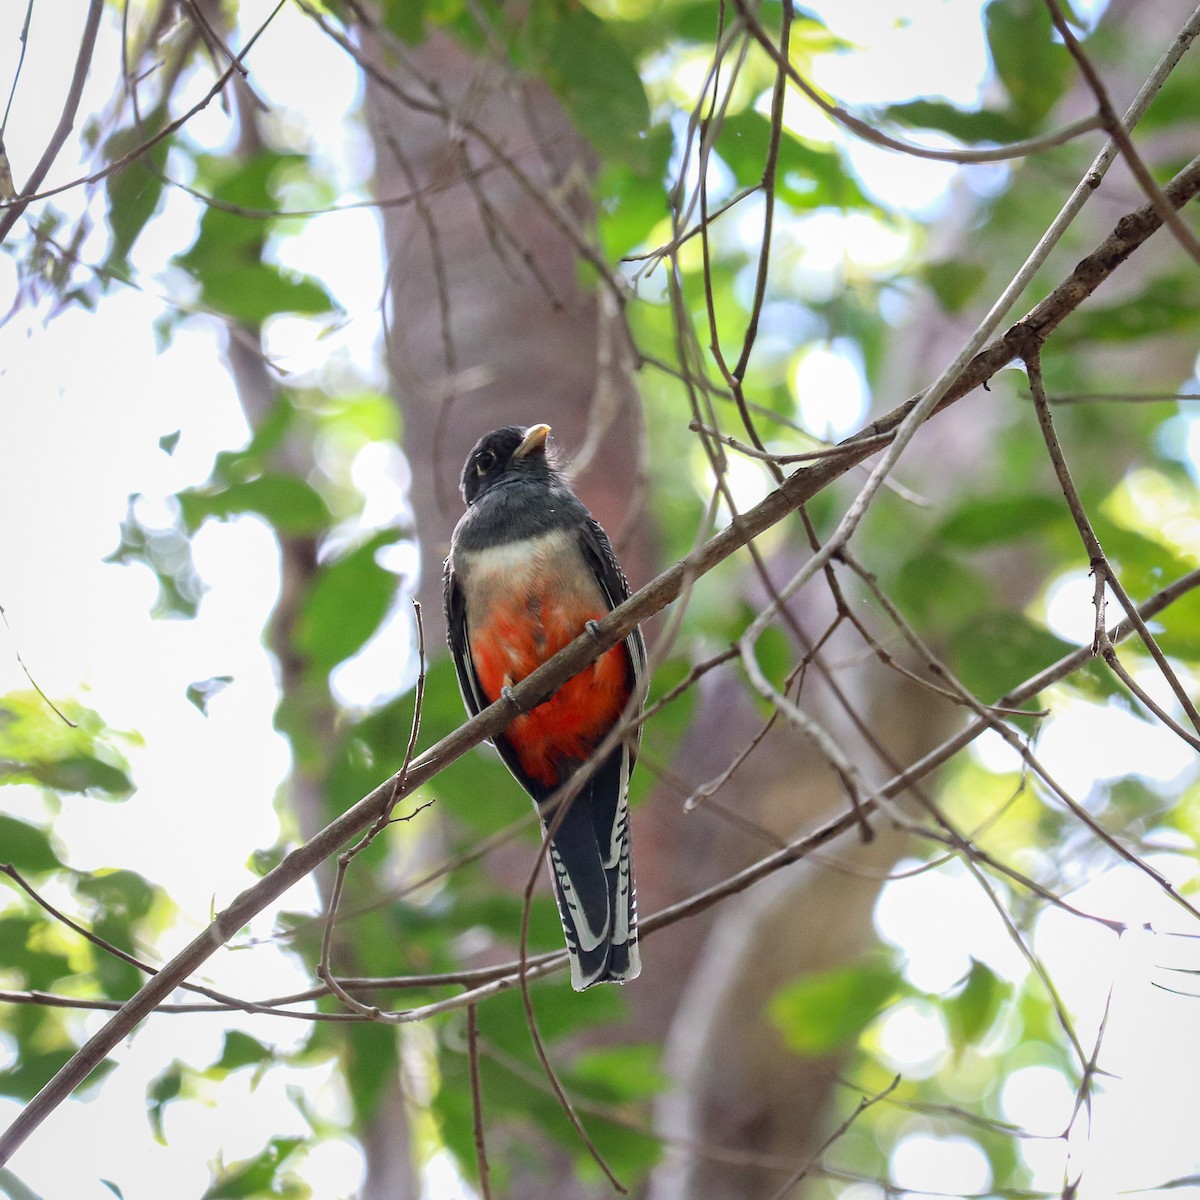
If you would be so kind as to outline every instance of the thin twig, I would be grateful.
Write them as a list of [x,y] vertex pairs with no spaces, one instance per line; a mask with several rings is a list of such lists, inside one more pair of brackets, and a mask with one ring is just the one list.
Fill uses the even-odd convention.
[[[1104,1009],[1098,1029],[1092,1052],[1087,1061],[1077,1090],[1075,1104],[1071,1118],[1062,1135],[1062,1140],[1070,1149],[1072,1132],[1080,1115],[1085,1113],[1087,1117],[1089,1138],[1092,1130],[1092,1092],[1095,1076],[1102,1073],[1098,1066],[1100,1052],[1110,1018],[1114,987],[1110,984]],[[1064,1167],[1064,1196],[1077,1194],[1079,1182],[1082,1178],[1082,1170],[1073,1179],[1069,1178],[1070,1156]]]
[[1116,143],[1139,185],[1182,247],[1200,265],[1200,242],[1167,200],[1142,159],[1120,118],[1113,107],[1104,83],[1070,27],[1057,0],[1045,0],[1053,22],[1071,55],[1075,60],[1096,100],[1103,128]]
[[26,12],[19,37],[21,47],[10,90],[3,116],[0,120],[0,150],[3,146],[3,140],[16,91],[22,71],[28,44],[28,39],[34,2],[34,0],[28,0]]
[[[333,974],[330,965],[332,939],[347,871],[352,860],[370,845],[378,834],[391,823],[391,814],[402,792],[414,756],[420,728],[427,668],[421,604],[414,598],[412,602],[417,630],[419,667],[409,739],[401,769],[394,777],[391,792],[381,806],[376,820],[356,844],[338,856],[335,880],[325,918],[317,975],[335,997],[353,1011],[372,1019],[381,1019],[383,1014],[378,1008],[364,1004],[345,990]],[[405,819],[410,819],[430,805],[424,803]]]
[[[38,187],[49,171],[73,127],[94,52],[96,39],[103,10],[103,0],[90,0],[71,81],[58,123],[41,157],[28,178],[21,194],[11,201],[6,202],[6,211],[0,211],[0,244],[3,240],[33,199]],[[23,63],[25,38],[23,33],[21,59]]]
[[883,1100],[896,1090],[901,1081],[901,1075],[896,1075],[888,1086],[874,1095],[861,1097],[854,1111],[833,1131],[807,1163],[787,1179],[784,1183],[772,1196],[772,1200],[785,1200],[798,1184],[811,1174],[827,1150],[845,1135],[851,1127],[866,1110]]
[[[47,198],[81,186],[96,183],[121,170],[146,154],[157,144],[171,136],[211,102],[223,89],[235,72],[235,68],[232,64],[221,75],[202,98],[179,117],[169,123],[143,143],[99,170],[57,186],[40,191],[33,190],[40,184],[46,173],[32,175],[23,194],[10,202],[0,203],[0,244],[30,202]],[[240,63],[288,1],[279,1],[251,36],[236,58]],[[92,0],[92,7],[98,10],[103,7],[102,0]],[[64,140],[71,129],[69,124],[62,134]],[[48,172],[50,162],[45,165]]]
[[[149,976],[154,976],[159,969],[117,946],[75,920],[51,903],[21,875],[13,865],[0,863],[0,873],[8,877],[54,920],[71,930],[102,951]],[[207,1005],[180,1006],[180,1011],[239,1011],[262,1015],[300,1015],[283,1012],[276,1004],[247,1001],[209,987],[185,981],[178,985],[183,989],[205,997],[214,1003]],[[119,1009],[124,1002],[119,1001],[103,1002],[82,1001],[75,1007],[101,1007]],[[36,1003],[48,1003],[45,998],[39,998]],[[44,997],[44,993],[30,993]]]
[[[824,461],[795,472],[755,507],[668,569],[516,686],[511,702],[500,699],[414,760],[406,778],[409,791],[483,740],[500,733],[519,712],[543,702],[555,689],[624,638],[633,627],[680,596],[697,579],[850,470],[858,457]],[[375,821],[384,798],[393,795],[394,783],[390,778],[302,845],[220,912],[210,925],[171,960],[69,1059],[0,1137],[1,1166],[129,1032],[253,916]],[[1117,230],[1026,318],[1026,328],[1044,330],[1057,325],[1162,224],[1156,212],[1149,205],[1121,221]],[[858,819],[848,814],[720,885],[736,892],[838,836]],[[948,406],[1020,353],[1006,336],[987,348],[946,386],[936,408]],[[942,763],[989,726],[978,720],[890,782],[881,794],[893,795]],[[1019,705],[1063,672],[1070,673],[1088,659],[1085,647],[1002,699],[1004,706]],[[1195,160],[1164,189],[1172,204],[1185,204],[1200,188],[1200,160]],[[1176,595],[1200,583],[1200,573],[1192,573],[1157,594],[1141,614],[1159,610]],[[864,437],[897,427],[916,407],[908,402],[862,431]],[[708,891],[687,900],[688,911],[702,911],[726,893]],[[566,956],[552,956],[543,966],[530,968],[529,976],[554,970]],[[658,915],[664,923],[680,917],[671,908]],[[486,986],[493,991],[503,988],[503,980]],[[410,1019],[421,1019],[421,1010],[413,1010]]]
[[1136,607],[1106,557],[1076,488],[1059,441],[1043,384],[1038,343],[1034,342],[1023,352],[1039,424],[1057,479],[1088,556],[1091,570],[1097,581],[1096,630],[1092,653],[1101,655],[1113,670],[1151,711],[1195,749],[1200,749],[1200,740],[1185,730],[1146,694],[1117,662],[1115,649],[1106,637],[1103,616],[1103,586],[1110,587],[1130,619],[1134,621],[1143,642],[1194,728],[1200,733],[1200,716],[1190,696],[1147,626],[1136,615]]
[[472,1004],[467,1008],[467,1033],[468,1065],[471,1087],[473,1119],[473,1134],[481,1200],[491,1200],[489,1165],[486,1150],[478,1044],[477,1006]]
[[37,694],[50,709],[70,728],[78,728],[77,724],[68,718],[49,698],[37,682],[28,668],[15,644],[15,638],[4,607],[0,604],[0,617],[9,633],[14,636],[13,653],[24,674]]
[[1050,133],[983,150],[938,150],[885,134],[840,106],[831,102],[802,76],[775,45],[769,34],[749,9],[748,0],[735,0],[739,15],[747,30],[806,97],[836,122],[849,130],[864,141],[914,157],[961,164],[999,162],[1027,156],[1065,143],[1102,126],[1102,119],[1096,115],[1078,119]]
[[[781,868],[806,857],[855,826],[857,818],[845,813],[725,880],[640,921],[643,936],[709,909],[727,896],[740,892]],[[518,983],[522,964],[515,962],[494,967],[429,976],[344,980],[344,986],[362,989],[408,987],[425,988],[456,983],[471,986],[471,990],[451,1000],[428,1005],[402,1015],[405,1023],[467,1006]],[[878,789],[884,797],[896,797],[946,762],[991,726],[992,722],[979,717]],[[1087,664],[1092,654],[1086,645],[1056,661],[1002,697],[1004,707],[1017,707]],[[215,948],[212,932],[231,927],[237,916],[245,921],[273,898],[259,903],[264,884],[287,876],[282,863],[225,912],[185,952],[197,955],[197,964],[205,959],[196,948]],[[379,797],[391,793],[390,779],[327,829],[285,859],[285,863],[310,856],[314,842],[321,845],[338,835],[335,846],[355,827],[351,817],[357,815],[359,821],[373,820]],[[1199,568],[1171,583],[1145,602],[1138,613],[1142,620],[1151,620],[1179,598],[1200,587]],[[565,951],[527,960],[527,975],[538,979],[567,965]],[[487,709],[444,742],[464,740],[470,726],[486,727]],[[1117,643],[1133,633],[1133,623],[1127,619],[1108,631],[1111,639]],[[315,998],[325,992],[322,988],[269,1002],[277,1005]],[[25,1137],[10,1145],[15,1130],[11,1129],[0,1140],[0,1153],[17,1148]],[[180,975],[179,956],[160,971],[159,988],[167,971]],[[414,762],[410,777],[422,772],[432,750]],[[96,1003],[59,1000],[77,1007],[104,1007]],[[525,680],[513,690],[518,702],[529,681]],[[183,1011],[178,1005],[167,1011]]]

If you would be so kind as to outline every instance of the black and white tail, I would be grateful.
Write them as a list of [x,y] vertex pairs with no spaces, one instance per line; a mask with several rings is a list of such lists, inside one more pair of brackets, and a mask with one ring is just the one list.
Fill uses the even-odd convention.
[[[636,904],[631,864],[628,797],[629,754],[620,746],[597,770],[569,806],[550,843],[549,857],[557,902],[570,958],[572,987],[578,992],[600,982],[625,982],[638,977],[641,967],[637,941]],[[544,828],[549,825],[548,814],[543,814]]]

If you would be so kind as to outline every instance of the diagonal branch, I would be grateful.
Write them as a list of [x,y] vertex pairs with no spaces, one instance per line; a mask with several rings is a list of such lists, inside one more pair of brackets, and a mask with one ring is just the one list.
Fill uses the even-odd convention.
[[1162,217],[1181,246],[1196,262],[1200,263],[1200,243],[1192,231],[1169,205],[1133,143],[1128,131],[1115,110],[1102,79],[1073,32],[1057,0],[1045,0],[1051,17],[1070,54],[1075,60],[1097,102],[1102,126],[1119,148],[1131,172],[1150,201]]
[[[343,989],[371,991],[462,985],[472,990],[399,1014],[390,1014],[396,1023],[412,1023],[451,1010],[467,1007],[520,983],[523,967],[529,979],[539,979],[566,966],[566,952],[560,951],[495,966],[431,975],[341,979]],[[844,813],[720,882],[639,921],[641,934],[648,935],[706,910],[727,897],[745,890],[778,870],[807,857],[859,825],[859,814]],[[992,712],[1025,704],[1036,695],[1085,666],[1092,657],[1090,645],[1078,648],[1022,683],[969,724],[894,777],[876,792],[881,800],[895,799],[944,764],[995,723]],[[153,1011],[180,1014],[248,1009],[307,1020],[361,1021],[366,1018],[357,1013],[294,1012],[280,1006],[316,1000],[329,993],[324,986],[256,1003],[174,1004],[156,1006]],[[1147,600],[1137,611],[1139,621],[1151,620],[1184,595],[1200,587],[1199,568],[1178,579]],[[0,1001],[107,1011],[115,1006],[115,1002],[80,999],[39,992],[0,992]],[[1137,626],[1128,618],[1107,632],[1114,644],[1130,636]],[[974,852],[981,862],[1002,869],[1023,883],[1028,883],[975,847]],[[391,781],[355,807],[362,807],[375,796],[390,795]],[[16,1149],[0,1138],[0,1151]],[[472,721],[482,720],[487,710]]]
[[[403,792],[414,790],[474,746],[503,731],[514,717],[548,699],[557,688],[627,636],[635,626],[667,606],[697,579],[800,507],[879,448],[873,435],[894,431],[918,403],[910,399],[843,445],[844,454],[796,471],[755,507],[736,517],[730,525],[653,580],[515,687],[510,698],[495,702],[411,763]],[[396,787],[393,776],[300,847],[224,909],[207,928],[159,971],[59,1070],[0,1137],[0,1165],[4,1164],[31,1134],[102,1061],[147,1016],[247,922],[371,824]],[[1017,326],[976,355],[950,383],[932,410],[940,411],[981,384],[1073,311],[1163,223],[1149,204],[1123,218],[1103,244]],[[879,791],[885,798],[898,793],[978,736],[977,722],[939,749],[936,761],[927,756]],[[739,890],[780,866],[772,855],[736,878],[685,903],[699,912],[728,892]],[[860,820],[852,813],[782,851],[785,861],[794,861]],[[1200,158],[1192,161],[1163,191],[1177,208],[1200,192]],[[1045,684],[1040,676],[1000,703],[1012,706],[1037,693]],[[662,922],[680,918],[669,909],[658,915]]]
[[[40,159],[29,176],[21,196],[17,197],[5,211],[0,212],[0,244],[25,210],[50,169],[73,127],[93,55],[103,7],[103,0],[91,0],[86,18],[72,79],[59,121]],[[22,61],[24,56],[24,42],[23,38]]]
[[1059,484],[1089,557],[1090,568],[1096,580],[1096,633],[1093,643],[1093,653],[1102,655],[1110,667],[1134,694],[1168,727],[1195,749],[1200,749],[1200,740],[1183,728],[1136,683],[1120,663],[1105,630],[1103,618],[1104,587],[1110,587],[1130,619],[1134,622],[1143,642],[1195,729],[1200,733],[1200,716],[1188,693],[1149,629],[1136,615],[1136,608],[1106,556],[1086,512],[1071,475],[1056,433],[1043,382],[1039,350],[1035,347],[1025,355],[1027,372],[1039,422]]

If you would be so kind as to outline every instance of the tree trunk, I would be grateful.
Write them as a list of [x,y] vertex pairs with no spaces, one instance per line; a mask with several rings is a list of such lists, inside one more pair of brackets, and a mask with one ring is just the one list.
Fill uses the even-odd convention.
[[[612,365],[619,319],[579,286],[576,247],[464,124],[419,111],[374,82],[367,86],[380,198],[419,193],[421,201],[382,209],[389,268],[389,361],[404,419],[404,449],[411,464],[427,629],[440,628],[440,565],[460,506],[453,492],[465,454],[481,434],[501,424],[548,421],[567,452],[599,442],[599,461],[615,469],[587,471],[578,482],[583,499],[611,531],[626,525],[640,429],[629,379]],[[803,1163],[828,1133],[836,1062],[803,1059],[785,1050],[764,1009],[777,987],[800,974],[851,960],[874,942],[872,915],[880,882],[907,844],[885,817],[876,817],[870,846],[837,845],[834,864],[809,861],[647,941],[642,978],[624,991],[633,1019],[621,1032],[629,1041],[663,1044],[670,1084],[656,1115],[669,1150],[646,1190],[652,1200],[738,1200],[766,1195],[782,1181],[778,1168],[717,1165],[670,1147],[673,1138]],[[633,818],[640,908],[648,913],[719,881],[763,853],[762,838],[791,838],[848,803],[827,763],[801,733],[780,724],[718,795],[719,804],[743,819],[738,826],[710,805],[685,814],[679,794],[719,774],[756,733],[761,718],[732,668],[715,672],[701,684],[695,721],[663,784]],[[586,239],[590,228],[587,194],[593,159],[547,90],[434,35],[397,76],[411,95],[422,77],[434,79],[447,108],[479,124]],[[849,705],[896,762],[910,762],[945,733],[956,713],[892,673],[856,666]],[[931,313],[895,339],[905,353],[881,402],[890,405],[924,384],[961,344],[961,330]],[[972,461],[971,430],[986,438],[986,422],[934,421],[904,459],[936,491],[943,461]],[[892,772],[866,744],[827,685],[814,678],[803,693],[806,706],[831,729],[866,776],[882,780]],[[650,575],[654,541],[651,517],[638,518],[621,553],[635,587]],[[829,614],[804,593],[802,624],[809,639],[817,638]],[[557,1197],[609,1194],[574,1183],[556,1185]],[[783,580],[800,559],[794,548],[772,570]],[[760,590],[747,565],[746,594]],[[792,545],[805,545],[797,520]]]

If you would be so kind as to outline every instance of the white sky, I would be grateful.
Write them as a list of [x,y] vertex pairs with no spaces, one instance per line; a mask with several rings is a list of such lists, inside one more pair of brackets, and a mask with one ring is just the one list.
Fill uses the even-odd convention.
[[[107,566],[130,491],[158,500],[206,478],[215,452],[242,444],[247,433],[212,327],[185,322],[160,356],[151,331],[173,286],[166,262],[190,242],[195,205],[175,194],[164,219],[153,222],[136,259],[147,293],[116,289],[93,315],[74,308],[45,324],[43,312],[22,313],[0,331],[0,511],[15,515],[0,528],[0,595],[23,657],[50,695],[79,695],[115,728],[138,731],[146,745],[129,749],[140,792],[125,805],[68,797],[55,828],[74,868],[127,866],[169,886],[183,916],[158,953],[169,955],[251,880],[245,860],[278,836],[271,798],[289,770],[287,745],[270,731],[275,678],[259,636],[278,589],[278,555],[268,530],[253,518],[205,528],[194,542],[197,565],[210,588],[195,622],[149,620],[156,585],[144,569]],[[245,1071],[222,1084],[215,1107],[183,1102],[168,1109],[166,1147],[153,1142],[143,1115],[146,1084],[175,1057],[202,1067],[216,1058],[229,1017],[152,1019],[122,1052],[120,1066],[99,1089],[61,1107],[11,1166],[46,1198],[111,1199],[100,1178],[114,1179],[129,1200],[200,1194],[213,1159],[251,1156],[276,1132],[306,1132],[283,1090],[290,1083],[336,1108],[339,1098],[324,1069],[272,1073],[251,1098]],[[1195,944],[1142,935],[1092,937],[1054,912],[1038,922],[1037,945],[1091,1037],[1111,981],[1116,985],[1103,1062],[1120,1076],[1102,1083],[1081,1198],[1096,1200],[1198,1170],[1194,1080],[1200,1076],[1195,1004],[1151,988],[1162,964],[1196,965]],[[831,1],[815,7],[863,52],[823,63],[819,81],[852,103],[894,100],[925,92],[931,78],[953,100],[970,101],[985,65],[977,8],[966,0],[911,0],[904,4]],[[269,330],[269,348],[285,368],[301,373],[337,359],[376,381],[381,259],[374,217],[358,212],[318,219],[279,251],[287,264],[321,277],[350,315],[344,327],[324,338],[312,322],[282,319]],[[249,57],[252,77],[283,123],[326,151],[330,174],[353,199],[368,152],[344,119],[356,107],[356,78],[347,61],[289,7]],[[1009,979],[1024,976],[1014,948],[976,888],[949,869],[890,885],[878,909],[880,932],[910,954],[909,976],[917,986],[943,991],[966,971],[972,954]],[[84,0],[35,5],[27,62],[5,140],[20,182],[45,144],[69,71]],[[900,1181],[950,1192],[988,1186],[987,1163],[967,1139],[918,1137],[903,1140],[891,1164]],[[797,362],[802,395],[838,394],[841,404],[804,415],[841,433],[856,423],[863,403],[860,366],[832,348],[814,350]],[[1080,744],[1130,744],[1129,719],[1076,707],[1041,742],[1046,761],[1079,789]],[[1011,1118],[1054,1132],[1068,1119],[1073,1095],[1054,1072],[1032,1068],[1007,1080],[1003,1103]],[[305,982],[286,957],[264,948],[216,956],[205,975],[239,994],[266,995]],[[1082,888],[1073,902],[1180,929],[1179,911],[1127,869]],[[855,158],[868,183],[903,192],[915,209],[932,203],[946,179],[946,168],[861,148]],[[913,1068],[938,1052],[927,1013],[900,1010],[880,1035],[886,1050]],[[320,1197],[352,1194],[361,1169],[356,1149],[338,1142],[315,1153],[307,1171]],[[100,111],[108,103],[117,47],[108,11],[84,112]],[[11,80],[24,5],[10,4],[0,18],[0,86]],[[202,717],[184,698],[188,683],[224,673],[236,679]],[[1045,1188],[1062,1186],[1061,1143],[1033,1144],[1028,1153]],[[1174,777],[1184,766],[1171,740],[1147,745],[1147,772]],[[287,1046],[303,1032],[293,1023],[256,1017],[245,1026],[255,1037]],[[384,687],[368,659],[342,677],[348,694],[369,697]],[[228,120],[214,103],[190,129],[195,139],[221,144]],[[33,789],[4,789],[4,804],[19,815],[43,815]],[[0,644],[0,693],[26,687],[14,656]],[[398,472],[394,460],[360,467],[378,485]],[[11,264],[0,258],[0,308],[14,286]],[[50,183],[79,173],[69,145]],[[172,458],[158,450],[158,438],[184,431]],[[304,887],[284,900],[291,909],[312,902]],[[244,3],[250,26],[271,6]],[[104,245],[98,233],[84,249],[99,259]],[[1175,859],[1161,865],[1188,877],[1192,869]],[[57,203],[74,214],[80,197],[71,193]],[[1054,624],[1079,617],[1060,607]],[[0,1101],[0,1122],[16,1108]]]

